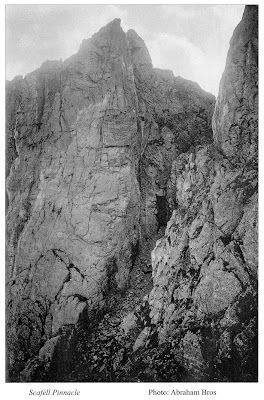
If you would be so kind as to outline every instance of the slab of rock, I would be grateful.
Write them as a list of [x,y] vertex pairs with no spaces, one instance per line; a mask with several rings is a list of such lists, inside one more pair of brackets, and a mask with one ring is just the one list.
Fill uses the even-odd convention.
[[131,331],[137,327],[137,319],[136,315],[132,312],[131,312],[126,315],[125,316],[122,320],[120,327],[124,332],[125,335],[128,335]]
[[133,346],[133,352],[135,352],[139,349],[145,346],[149,337],[150,331],[150,327],[145,327],[141,332],[137,338]]

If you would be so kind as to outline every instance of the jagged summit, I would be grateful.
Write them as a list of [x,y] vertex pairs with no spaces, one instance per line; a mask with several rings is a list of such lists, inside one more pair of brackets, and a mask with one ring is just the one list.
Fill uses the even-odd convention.
[[[37,70],[44,71],[60,68],[64,69],[79,62],[84,62],[89,64],[93,63],[95,58],[107,56],[108,60],[111,53],[113,58],[116,54],[117,56],[116,62],[122,63],[121,54],[125,57],[127,57],[128,52],[132,58],[133,65],[143,72],[148,74],[156,71],[159,76],[167,80],[174,79],[174,73],[170,70],[166,70],[159,68],[153,68],[151,56],[144,41],[135,30],[130,29],[125,33],[121,26],[121,18],[115,18],[97,31],[89,38],[83,39],[77,52],[63,61],[61,60],[45,60],[36,71],[29,72],[25,75],[33,74],[34,75]],[[179,78],[191,84],[192,81],[186,79],[179,76],[175,78],[179,82]],[[193,82],[193,89],[198,84]]]
[[121,19],[117,18],[114,19],[101,28],[100,28],[98,32],[93,35],[93,37],[96,35],[103,35],[101,34],[107,35],[105,34],[114,35],[123,35],[124,33],[124,32],[121,26]]
[[134,64],[136,65],[140,64],[141,66],[144,65],[148,68],[152,68],[152,61],[149,53],[144,41],[134,30],[130,29],[131,30],[128,30],[126,34],[129,44],[131,51]]
[[114,19],[105,26],[107,27],[116,26],[120,26],[121,24],[121,20],[120,18],[116,18]]

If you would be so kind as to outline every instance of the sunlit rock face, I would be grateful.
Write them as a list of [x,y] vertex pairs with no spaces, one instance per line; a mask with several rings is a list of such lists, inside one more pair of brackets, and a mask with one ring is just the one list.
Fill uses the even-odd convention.
[[167,183],[170,177],[172,163],[178,154],[196,144],[212,142],[211,118],[214,106],[214,97],[200,89],[198,85],[178,77],[174,78],[172,72],[153,69],[149,54],[142,40],[131,30],[125,35],[117,18],[82,44],[78,53],[65,61],[46,62],[36,71],[7,83],[7,187],[8,197],[7,236],[8,318],[7,335],[10,376],[15,379],[26,363],[38,355],[42,361],[50,358],[58,337],[65,327],[75,325],[80,318],[92,318],[95,311],[103,310],[107,302],[107,295],[112,289],[125,291],[138,243],[166,224],[169,217],[167,194]]
[[173,344],[175,357],[188,372],[190,380],[257,381],[257,232],[258,226],[257,201],[257,134],[258,111],[257,107],[258,79],[257,59],[258,47],[258,23],[257,6],[246,6],[242,20],[235,30],[231,40],[225,69],[221,82],[213,118],[214,144],[199,146],[177,157],[172,166],[171,179],[168,185],[169,201],[174,210],[166,229],[165,236],[159,240],[152,254],[153,278],[154,286],[148,298],[152,332],[157,332],[159,343],[169,342]]

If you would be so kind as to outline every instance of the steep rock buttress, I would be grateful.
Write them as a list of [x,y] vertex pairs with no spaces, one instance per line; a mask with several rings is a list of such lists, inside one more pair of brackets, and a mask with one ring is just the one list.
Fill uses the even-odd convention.
[[107,306],[107,297],[112,290],[124,291],[129,281],[129,276],[138,245],[167,223],[171,210],[166,195],[172,162],[178,154],[196,144],[213,141],[210,123],[214,105],[214,97],[200,89],[197,84],[174,76],[168,71],[155,70],[143,41],[131,30],[125,35],[117,19],[83,42],[78,53],[63,62],[51,61],[45,63],[36,71],[7,83],[7,181],[8,203],[7,230],[7,277],[8,281],[7,332],[9,379],[16,380],[26,364],[37,358],[45,359],[47,351],[51,353],[65,327],[75,325],[82,317],[88,321],[98,312]]
[[258,220],[257,207],[258,174],[257,169],[258,157],[257,148],[258,126],[258,14],[257,6],[246,6],[242,20],[235,30],[231,40],[225,68],[213,117],[214,145],[198,146],[191,151],[181,154],[173,163],[171,177],[168,187],[174,210],[166,229],[165,236],[159,240],[152,254],[153,278],[154,286],[145,305],[150,311],[141,335],[149,345],[156,338],[159,345],[166,344],[170,347],[170,352],[179,365],[185,370],[185,380],[257,381],[257,228]]

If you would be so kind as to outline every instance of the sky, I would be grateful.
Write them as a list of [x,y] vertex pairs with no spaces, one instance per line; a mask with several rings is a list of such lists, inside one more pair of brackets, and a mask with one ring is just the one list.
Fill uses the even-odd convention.
[[115,18],[120,18],[123,30],[133,29],[143,38],[150,53],[154,67],[172,70],[175,75],[197,82],[203,89],[217,96],[219,84],[225,65],[226,57],[232,32],[241,19],[244,9],[244,5],[7,5],[6,10],[6,78],[10,80],[17,75],[24,75],[39,67],[45,60],[64,59],[77,52],[82,40],[88,38],[106,24]]

